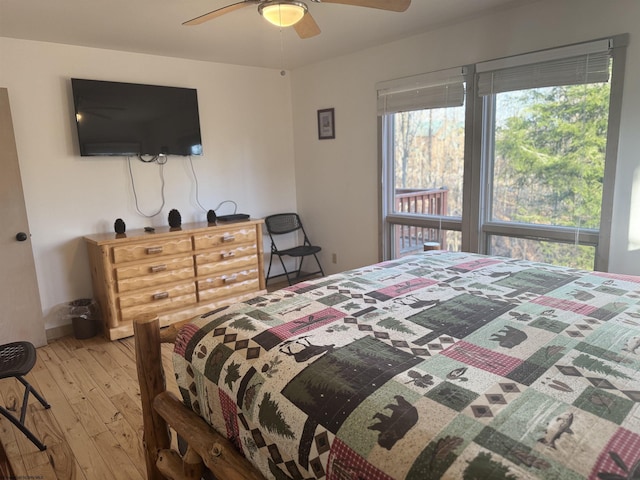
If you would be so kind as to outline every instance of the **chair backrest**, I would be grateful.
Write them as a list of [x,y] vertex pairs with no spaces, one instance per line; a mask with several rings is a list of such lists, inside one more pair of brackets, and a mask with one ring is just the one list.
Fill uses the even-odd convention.
[[277,235],[289,233],[302,229],[304,231],[300,218],[296,213],[283,213],[281,214],[277,214],[271,215],[265,218],[265,225],[269,234],[272,235]]
[[36,360],[36,352],[34,347],[28,342],[19,341],[0,346],[0,379],[12,377],[23,376],[27,374],[35,364]]

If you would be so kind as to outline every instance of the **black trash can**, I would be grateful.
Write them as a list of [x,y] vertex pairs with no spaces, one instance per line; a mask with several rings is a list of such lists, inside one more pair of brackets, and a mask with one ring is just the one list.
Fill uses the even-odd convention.
[[74,333],[74,337],[77,339],[87,339],[96,335],[99,330],[99,322],[97,316],[98,309],[96,303],[91,299],[78,299],[69,303],[69,315],[72,320],[72,325]]

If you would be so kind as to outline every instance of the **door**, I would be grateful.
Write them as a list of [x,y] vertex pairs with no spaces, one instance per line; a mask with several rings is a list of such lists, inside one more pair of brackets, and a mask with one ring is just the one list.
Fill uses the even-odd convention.
[[0,238],[0,328],[0,344],[21,340],[29,341],[38,346],[46,344],[44,324],[24,199],[7,88],[0,88],[0,172],[0,222],[2,234]]

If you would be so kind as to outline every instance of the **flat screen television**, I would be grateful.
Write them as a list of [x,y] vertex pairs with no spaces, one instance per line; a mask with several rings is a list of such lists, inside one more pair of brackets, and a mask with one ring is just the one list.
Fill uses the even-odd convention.
[[196,89],[71,78],[80,153],[84,156],[201,155],[202,151],[197,94]]

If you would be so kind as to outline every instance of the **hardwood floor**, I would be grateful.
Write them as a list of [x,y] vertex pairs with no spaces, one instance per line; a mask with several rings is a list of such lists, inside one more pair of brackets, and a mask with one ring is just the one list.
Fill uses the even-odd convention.
[[[0,448],[0,480],[7,478],[35,478],[43,480],[65,479],[84,480],[144,480],[146,473],[142,442],[142,416],[135,360],[135,349],[133,337],[111,342],[100,336],[85,340],[64,337],[37,349],[37,362],[26,379],[44,396],[52,408],[46,409],[30,394],[25,424],[48,447],[43,453],[4,417],[0,414],[0,442],[13,469],[13,475],[7,473]],[[0,383],[0,404],[19,416],[24,388],[16,379],[2,379]],[[162,354],[168,389],[179,395],[173,376],[171,357],[173,345],[162,344]],[[285,280],[267,286],[272,291],[288,285]]]
[[[101,337],[84,340],[66,337],[37,349],[38,360],[27,379],[52,405],[47,411],[31,394],[25,423],[43,442],[48,448],[42,452],[5,418],[0,415],[0,440],[17,478],[98,480],[105,479],[141,480],[146,478],[142,444],[142,417],[135,359],[134,338],[110,342]],[[24,388],[16,379],[2,379],[0,383],[0,403],[8,409],[20,410]],[[178,395],[171,362],[172,345],[164,344],[162,348],[163,361],[169,389]]]

